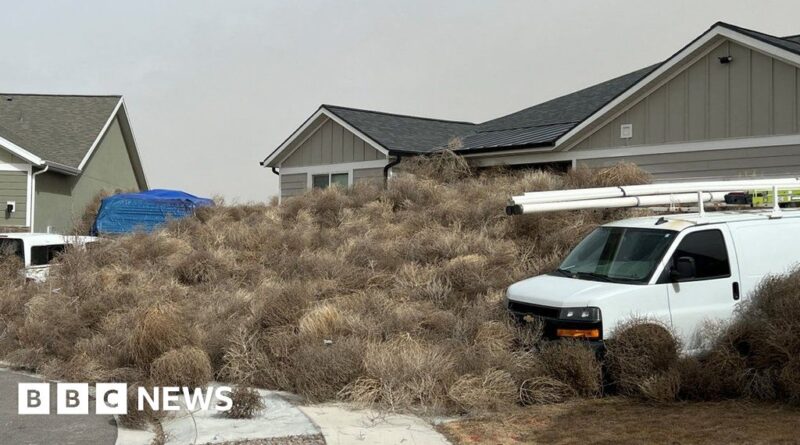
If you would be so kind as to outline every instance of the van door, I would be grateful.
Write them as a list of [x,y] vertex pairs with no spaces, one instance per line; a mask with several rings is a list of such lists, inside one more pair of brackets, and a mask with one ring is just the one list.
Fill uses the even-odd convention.
[[739,276],[734,247],[727,227],[723,226],[707,227],[699,227],[685,231],[677,241],[659,282],[667,283],[672,324],[676,334],[682,339],[684,350],[693,350],[702,347],[704,329],[711,323],[730,319],[740,297]]

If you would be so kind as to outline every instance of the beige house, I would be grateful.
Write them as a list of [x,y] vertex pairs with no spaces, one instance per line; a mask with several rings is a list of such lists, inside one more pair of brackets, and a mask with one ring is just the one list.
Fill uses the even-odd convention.
[[281,176],[281,197],[291,196],[313,187],[333,183],[350,184],[363,178],[383,176],[404,157],[440,151],[454,138],[460,140],[456,151],[478,167],[498,165],[547,167],[564,169],[579,165],[598,167],[625,161],[635,162],[653,175],[656,181],[723,178],[750,176],[800,176],[800,36],[779,37],[719,22],[663,62],[508,115],[479,124],[428,119],[324,105],[261,163]]
[[59,233],[68,233],[91,200],[101,191],[130,190],[147,190],[147,184],[122,97],[116,96],[40,95],[36,94],[0,94],[0,204],[3,212],[0,216],[0,231],[29,231]]

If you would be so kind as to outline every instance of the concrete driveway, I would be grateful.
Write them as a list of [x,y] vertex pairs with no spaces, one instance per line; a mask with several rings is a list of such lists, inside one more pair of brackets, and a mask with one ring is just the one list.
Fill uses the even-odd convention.
[[[39,383],[43,381],[35,377],[0,368],[0,444],[39,445],[50,445],[54,444],[71,445],[114,445],[117,435],[117,429],[112,416],[82,415],[55,415],[55,385],[51,383],[51,415],[18,415],[18,400],[17,383]],[[89,412],[94,413],[94,402],[92,401]]]

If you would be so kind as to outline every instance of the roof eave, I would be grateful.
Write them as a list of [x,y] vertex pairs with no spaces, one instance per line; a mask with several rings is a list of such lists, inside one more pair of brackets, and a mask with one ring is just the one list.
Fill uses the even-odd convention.
[[482,154],[501,152],[505,152],[515,150],[524,150],[548,148],[550,150],[537,150],[542,152],[551,151],[554,147],[554,141],[525,144],[504,146],[488,147],[484,147],[473,149],[465,149],[455,150],[453,152],[461,155]]
[[40,166],[44,164],[44,160],[35,155],[31,152],[23,148],[12,141],[9,140],[0,136],[0,146],[8,151],[13,154],[34,165]]
[[47,161],[45,160],[42,165],[49,168],[49,171],[54,171],[72,176],[76,176],[81,174],[82,170],[52,161]]

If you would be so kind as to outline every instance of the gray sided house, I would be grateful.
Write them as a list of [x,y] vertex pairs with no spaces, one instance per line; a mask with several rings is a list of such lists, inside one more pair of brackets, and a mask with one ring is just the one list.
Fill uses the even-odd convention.
[[[382,154],[369,166],[381,169],[405,156],[442,151],[453,138],[460,140],[455,151],[478,167],[495,166],[603,167],[623,161],[635,163],[651,173],[656,181],[750,177],[800,176],[800,35],[783,38],[719,22],[664,61],[535,106],[479,124],[422,119],[337,107],[324,106],[261,163],[281,175],[281,197],[287,197],[313,186],[311,175],[337,170],[338,158],[310,157],[289,166],[284,162],[298,147],[316,139],[318,131],[323,131],[319,144],[312,142],[309,146],[325,148],[325,126],[314,125],[321,116],[335,115],[349,131]],[[417,128],[412,122],[438,123]]]
[[101,191],[130,190],[147,190],[147,184],[122,98],[118,96],[99,96],[0,94],[0,205],[3,213],[0,217],[0,231],[24,231],[68,233],[91,200]]
[[453,136],[468,130],[473,124],[465,122],[447,121],[348,108],[329,105],[323,105],[310,117],[261,164],[270,167],[280,175],[281,199],[297,195],[314,187],[326,187],[331,184],[349,186],[362,181],[382,182],[389,168],[399,153],[426,153],[431,147],[445,145]]

